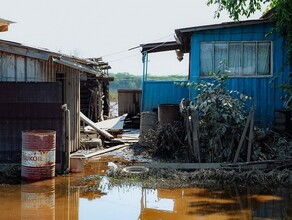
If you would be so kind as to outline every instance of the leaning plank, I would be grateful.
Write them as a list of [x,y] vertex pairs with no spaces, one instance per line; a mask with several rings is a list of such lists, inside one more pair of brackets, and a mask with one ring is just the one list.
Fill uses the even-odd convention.
[[70,155],[70,158],[88,158],[100,155],[106,153],[116,150],[129,146],[129,144],[123,144],[119,145],[105,149],[104,150],[100,150],[90,153],[87,154],[86,152],[83,153],[77,152]]
[[114,137],[109,133],[108,132],[97,127],[94,122],[93,122],[81,112],[80,111],[80,116],[81,120],[88,124],[89,125],[93,128],[101,135],[109,139],[113,139]]
[[254,104],[252,107],[252,114],[250,124],[249,138],[248,145],[247,158],[247,162],[250,162],[251,155],[252,145],[253,139],[254,123]]
[[251,109],[248,116],[243,132],[238,146],[233,162],[234,163],[236,163],[241,149],[242,145],[246,135],[247,130],[249,126],[251,120],[252,114],[253,109]]

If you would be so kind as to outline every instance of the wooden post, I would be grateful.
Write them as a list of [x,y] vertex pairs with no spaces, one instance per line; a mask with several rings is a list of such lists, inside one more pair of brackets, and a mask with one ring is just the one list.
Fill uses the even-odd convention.
[[191,114],[192,130],[192,145],[195,156],[199,163],[201,162],[200,153],[199,141],[198,132],[199,123],[198,112],[195,110],[191,110]]
[[244,129],[239,143],[236,153],[234,158],[233,163],[236,163],[241,149],[242,145],[246,135],[247,130],[251,120],[253,112],[253,105],[249,113]]
[[252,105],[252,109],[250,110],[252,110],[251,115],[252,113],[250,124],[249,138],[248,145],[247,158],[247,162],[250,162],[251,152],[252,144],[253,140],[253,136],[254,122],[254,105]]

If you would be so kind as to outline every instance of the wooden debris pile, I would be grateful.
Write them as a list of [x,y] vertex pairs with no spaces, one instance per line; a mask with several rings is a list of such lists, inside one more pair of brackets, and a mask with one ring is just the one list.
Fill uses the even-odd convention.
[[146,146],[148,147],[149,151],[153,156],[165,159],[177,161],[187,161],[191,160],[190,155],[188,152],[188,144],[185,138],[186,136],[185,129],[182,122],[177,121],[173,123],[162,124],[162,125],[158,123],[155,128],[150,130],[144,134],[143,139]]

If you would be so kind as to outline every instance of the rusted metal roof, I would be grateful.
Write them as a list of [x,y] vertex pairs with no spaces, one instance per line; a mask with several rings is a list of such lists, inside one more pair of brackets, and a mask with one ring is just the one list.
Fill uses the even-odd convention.
[[0,32],[3,32],[8,31],[8,26],[13,23],[16,23],[14,22],[0,18]]

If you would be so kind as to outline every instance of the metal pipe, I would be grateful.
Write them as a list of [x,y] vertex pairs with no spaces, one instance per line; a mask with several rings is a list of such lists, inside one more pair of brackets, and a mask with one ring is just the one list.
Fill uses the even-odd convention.
[[70,134],[71,130],[70,125],[70,111],[67,107],[67,104],[63,104],[65,105],[62,105],[62,109],[65,113],[65,160],[63,166],[63,171],[66,173],[70,171],[70,151],[71,141]]

